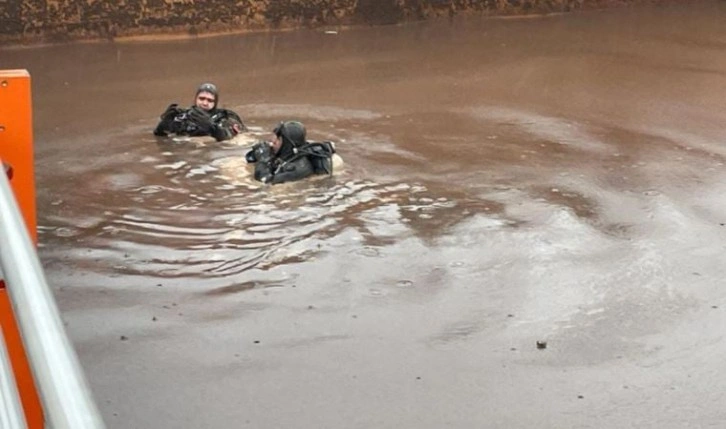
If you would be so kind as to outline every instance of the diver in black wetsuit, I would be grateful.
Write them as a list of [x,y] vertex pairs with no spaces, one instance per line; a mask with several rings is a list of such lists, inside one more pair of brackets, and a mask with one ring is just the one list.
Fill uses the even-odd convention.
[[302,179],[315,174],[332,174],[332,156],[335,152],[334,144],[328,141],[322,142],[307,142],[306,137],[306,129],[302,123],[295,121],[281,122],[273,131],[275,139],[271,142],[261,142],[255,145],[246,155],[247,163],[255,163],[254,179],[262,182],[275,184]]
[[203,83],[197,90],[195,97],[195,104],[187,109],[182,109],[176,104],[171,104],[161,116],[161,120],[154,130],[154,136],[166,136],[170,134],[193,136],[212,136],[218,141],[228,140],[247,129],[238,114],[228,109],[218,108],[219,94],[215,85],[210,83]]

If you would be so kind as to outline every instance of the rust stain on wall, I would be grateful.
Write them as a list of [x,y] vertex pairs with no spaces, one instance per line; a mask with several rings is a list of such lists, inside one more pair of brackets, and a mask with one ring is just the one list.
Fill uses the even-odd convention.
[[282,28],[313,27],[330,25],[391,24],[440,16],[452,16],[465,13],[476,13],[492,15],[512,15],[554,13],[638,3],[653,3],[659,0],[217,0],[213,2],[198,0],[121,0],[113,2],[101,0],[0,0],[0,42],[57,42],[70,40],[108,38],[149,34],[180,33],[194,34]]

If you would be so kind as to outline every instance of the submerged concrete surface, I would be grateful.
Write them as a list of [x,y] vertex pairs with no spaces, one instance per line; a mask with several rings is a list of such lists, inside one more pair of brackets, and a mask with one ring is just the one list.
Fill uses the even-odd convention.
[[[726,335],[726,97],[726,2],[703,2],[685,7],[627,8],[523,20],[494,20],[473,16],[400,25],[340,29],[336,35],[313,29],[170,41],[97,43],[0,50],[1,68],[29,68],[33,79],[40,256],[108,428],[402,429],[481,428],[532,429],[669,429],[726,427]],[[243,158],[248,141],[264,137],[280,119],[303,120],[311,138],[334,140],[347,165],[333,178],[264,188],[251,180]],[[222,105],[239,112],[253,131],[246,139],[224,144],[156,138],[150,133],[168,102],[191,103],[197,84],[209,80],[219,84]]]
[[453,16],[459,14],[515,15],[556,13],[587,9],[648,3],[663,3],[659,0],[255,0],[217,0],[213,2],[198,0],[129,0],[121,2],[90,0],[20,0],[0,2],[0,42],[60,42],[77,39],[111,39],[122,36],[168,33],[184,33],[194,35],[206,33],[331,25],[370,24],[389,24],[438,16]]

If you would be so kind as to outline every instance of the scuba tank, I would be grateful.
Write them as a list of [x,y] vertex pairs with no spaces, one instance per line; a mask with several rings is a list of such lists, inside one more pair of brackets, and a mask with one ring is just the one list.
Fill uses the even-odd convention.
[[300,156],[307,156],[313,167],[315,174],[322,174],[333,175],[333,166],[332,157],[336,152],[334,143],[331,141],[325,141],[321,142],[308,142],[296,150]]

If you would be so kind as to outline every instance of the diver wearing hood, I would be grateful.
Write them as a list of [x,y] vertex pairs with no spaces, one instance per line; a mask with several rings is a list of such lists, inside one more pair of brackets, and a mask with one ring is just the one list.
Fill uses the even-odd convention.
[[302,123],[295,121],[282,122],[273,130],[274,138],[272,142],[261,142],[255,145],[246,155],[247,163],[255,163],[254,179],[262,182],[275,184],[302,179],[315,174],[327,174],[332,175],[332,156],[335,152],[335,148],[332,142],[307,142],[306,137],[306,129]]
[[194,105],[187,109],[182,109],[176,104],[171,104],[161,116],[161,120],[154,130],[154,136],[166,136],[170,133],[178,135],[197,136],[212,136],[218,141],[228,140],[247,129],[238,114],[230,110],[217,107],[219,100],[219,93],[216,86],[211,83],[204,83],[198,87],[195,96]]

